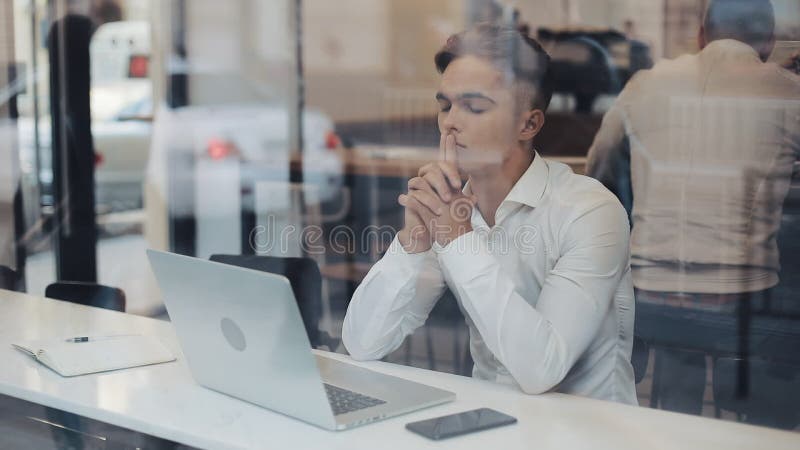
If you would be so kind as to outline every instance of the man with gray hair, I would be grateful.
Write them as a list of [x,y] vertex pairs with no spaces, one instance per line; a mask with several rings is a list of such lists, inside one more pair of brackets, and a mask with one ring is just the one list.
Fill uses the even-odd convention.
[[[778,282],[779,256],[776,237],[800,142],[800,77],[766,60],[774,48],[774,11],[770,0],[711,0],[698,35],[699,53],[664,61],[632,78],[604,119],[588,155],[587,174],[598,179],[624,199],[632,201],[631,262],[637,305],[650,304],[725,314],[742,313],[768,303],[770,291]],[[679,350],[658,350],[657,354],[663,382],[659,394],[662,408],[700,414],[706,378],[705,353]],[[710,342],[717,337],[710,330],[704,338]]]

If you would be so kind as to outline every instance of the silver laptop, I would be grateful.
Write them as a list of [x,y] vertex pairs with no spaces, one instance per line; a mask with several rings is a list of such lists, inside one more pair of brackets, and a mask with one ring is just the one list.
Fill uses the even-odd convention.
[[455,394],[428,386],[375,372],[329,358],[313,354],[289,281],[285,277],[224,264],[148,249],[148,257],[161,289],[166,307],[192,374],[198,383],[209,388],[330,430],[341,430],[454,400]]

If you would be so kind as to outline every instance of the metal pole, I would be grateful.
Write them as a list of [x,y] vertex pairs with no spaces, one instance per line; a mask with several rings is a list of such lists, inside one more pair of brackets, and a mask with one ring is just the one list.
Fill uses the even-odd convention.
[[40,174],[41,172],[41,156],[40,154],[41,146],[39,134],[39,119],[40,115],[39,104],[39,88],[38,84],[39,78],[39,70],[37,50],[39,46],[37,18],[37,9],[36,0],[30,0],[31,49],[32,75],[33,119],[35,172],[37,187],[37,210],[41,212],[41,196],[43,191],[43,187]]
[[290,128],[290,137],[291,147],[289,150],[297,156],[297,161],[296,170],[292,171],[290,166],[290,181],[294,183],[303,183],[303,171],[304,163],[303,159],[304,139],[303,113],[304,107],[304,73],[302,53],[303,52],[302,41],[303,30],[302,29],[302,0],[294,0],[294,9],[293,14],[291,14],[294,26],[295,62],[295,94],[296,98],[290,104],[293,106],[290,112],[293,120],[289,121],[295,125]]

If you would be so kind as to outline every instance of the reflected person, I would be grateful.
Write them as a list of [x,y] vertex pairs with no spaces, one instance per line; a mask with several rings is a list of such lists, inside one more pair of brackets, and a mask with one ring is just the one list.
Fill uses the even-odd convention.
[[447,287],[454,293],[468,324],[474,377],[510,385],[532,394],[555,391],[636,405],[633,370],[630,363],[634,314],[629,262],[629,222],[620,202],[596,180],[574,174],[568,166],[541,158],[532,143],[542,127],[553,88],[548,55],[535,40],[509,27],[484,23],[450,38],[434,59],[441,78],[438,93],[441,160],[421,167],[418,176],[408,181],[408,193],[398,197],[404,209],[405,224],[382,259],[374,265],[353,296],[343,324],[343,342],[353,358],[360,360],[379,359],[398,348],[409,334],[422,325]]
[[[587,172],[624,197],[626,192],[632,194],[631,264],[637,302],[721,313],[734,313],[743,308],[762,308],[770,299],[770,290],[778,283],[779,257],[776,237],[781,221],[782,205],[789,188],[792,170],[800,145],[800,77],[766,60],[774,48],[774,10],[769,0],[711,0],[697,37],[701,52],[660,62],[651,70],[642,71],[632,78],[606,115],[588,155]],[[656,350],[662,370],[661,405],[665,409],[700,414],[706,381],[706,356],[702,351],[662,350]],[[686,344],[699,350],[714,344],[718,337],[709,331],[704,341]],[[680,330],[645,330],[680,336]],[[630,159],[629,165],[618,163]]]

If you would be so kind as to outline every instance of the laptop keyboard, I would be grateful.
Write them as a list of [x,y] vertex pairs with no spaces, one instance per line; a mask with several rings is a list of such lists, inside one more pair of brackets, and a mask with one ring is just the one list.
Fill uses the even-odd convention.
[[334,415],[339,415],[382,404],[386,403],[385,401],[364,395],[348,390],[324,383],[325,388],[329,402],[332,406]]

